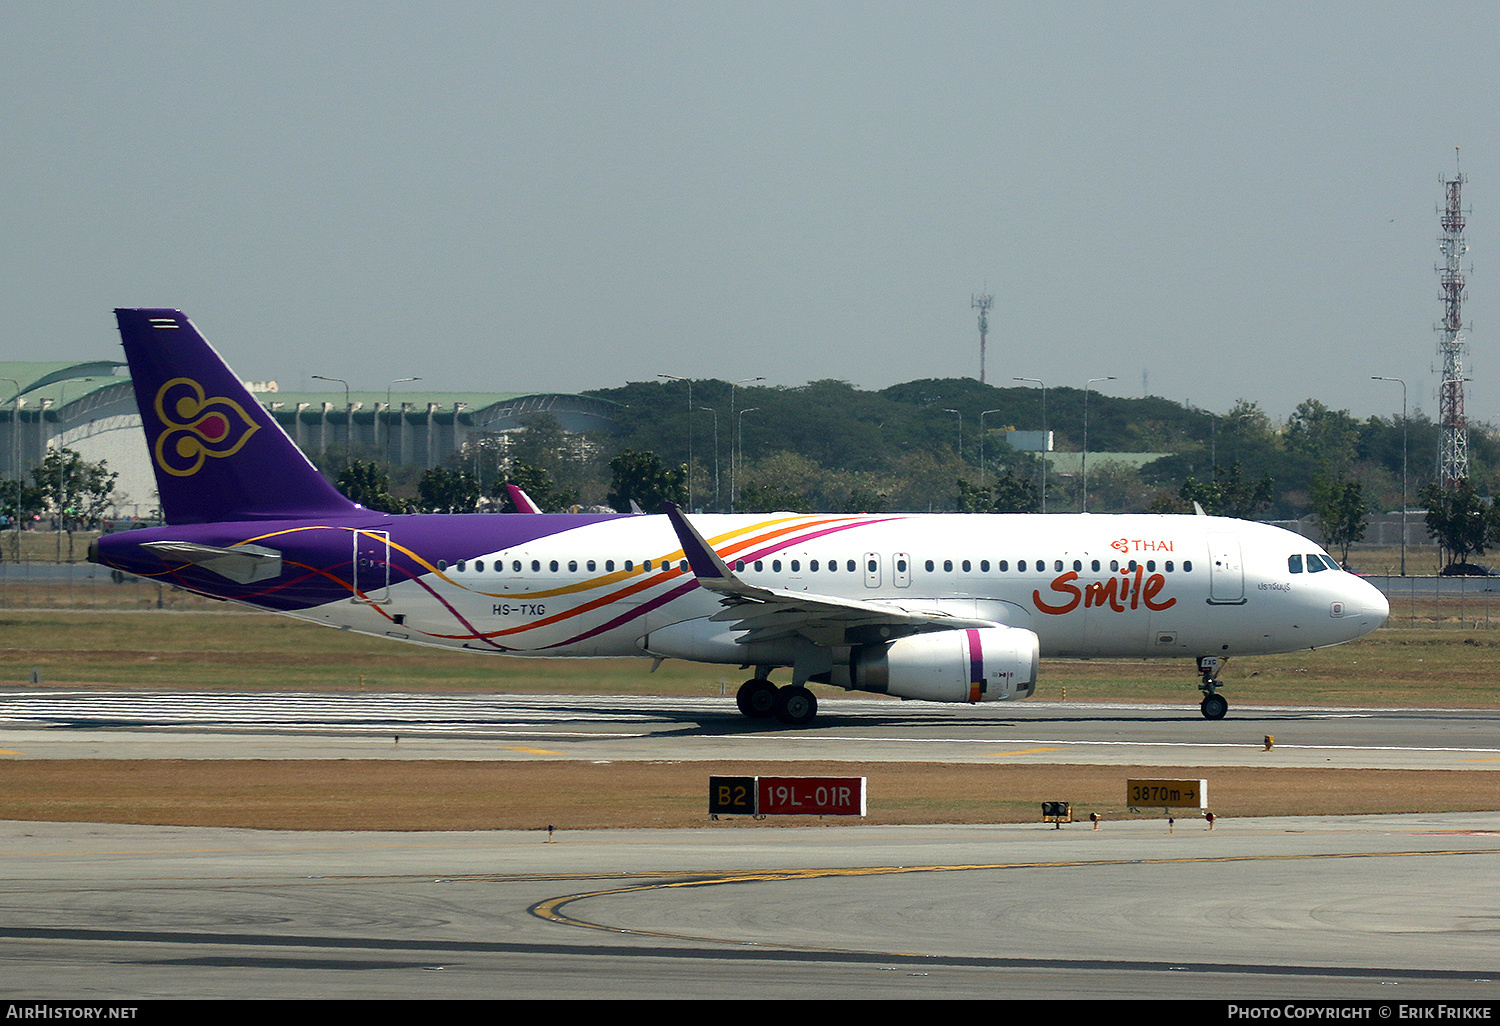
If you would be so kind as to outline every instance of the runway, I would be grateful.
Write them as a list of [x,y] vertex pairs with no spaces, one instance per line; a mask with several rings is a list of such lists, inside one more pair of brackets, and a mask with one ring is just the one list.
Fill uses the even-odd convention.
[[1205,721],[1194,704],[1156,705],[1033,702],[959,706],[834,697],[823,702],[815,725],[796,730],[740,716],[730,698],[659,698],[586,696],[119,692],[0,690],[0,749],[21,758],[282,758],[679,760],[994,761],[996,757],[1026,763],[1445,769],[1500,768],[1500,710],[1385,709],[1236,706],[1224,721]]
[[[0,989],[9,999],[346,998],[1104,998],[1500,1000],[1500,893],[1487,884],[1500,873],[1500,813],[1467,814],[1204,821],[1081,824],[900,827],[719,824],[699,830],[532,833],[304,833],[94,824],[0,822]],[[1492,769],[1500,759],[1496,711],[1235,708],[1226,721],[1204,722],[1193,705],[1155,708],[1052,703],[973,708],[833,700],[811,730],[776,730],[740,718],[729,699],[627,699],[550,696],[234,695],[14,690],[0,696],[0,744],[9,758],[123,758],[814,759],[1252,764]]]

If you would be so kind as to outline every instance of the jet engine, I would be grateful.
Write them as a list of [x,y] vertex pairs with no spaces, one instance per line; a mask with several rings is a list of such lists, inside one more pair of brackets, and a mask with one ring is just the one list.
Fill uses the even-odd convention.
[[925,701],[978,703],[1030,697],[1034,689],[1039,665],[1039,641],[1036,633],[1019,627],[999,627],[960,629],[911,635],[886,644],[858,646],[850,652],[847,681],[837,680],[843,667],[836,667],[833,683],[860,690]]

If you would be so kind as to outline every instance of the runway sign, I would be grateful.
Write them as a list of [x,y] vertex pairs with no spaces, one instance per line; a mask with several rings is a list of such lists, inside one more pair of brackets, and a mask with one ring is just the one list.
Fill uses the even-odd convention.
[[1207,779],[1191,780],[1127,779],[1127,806],[1134,808],[1207,808]]
[[710,814],[772,815],[866,816],[866,777],[728,777],[710,776]]

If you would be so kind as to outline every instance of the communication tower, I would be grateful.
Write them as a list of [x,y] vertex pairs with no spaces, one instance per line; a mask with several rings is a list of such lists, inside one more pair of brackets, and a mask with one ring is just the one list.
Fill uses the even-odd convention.
[[1462,320],[1462,306],[1466,285],[1461,261],[1468,248],[1465,238],[1466,213],[1462,207],[1462,187],[1467,177],[1456,169],[1454,179],[1444,180],[1445,204],[1439,211],[1442,233],[1438,241],[1444,262],[1436,268],[1443,292],[1444,318],[1437,328],[1442,366],[1439,396],[1440,447],[1438,465],[1438,478],[1443,488],[1452,488],[1469,474],[1464,394],[1464,353],[1466,346]]
[[986,356],[986,343],[988,326],[987,315],[993,304],[993,296],[987,293],[982,293],[972,297],[971,308],[979,310],[978,323],[980,339],[980,373],[979,380],[982,385],[986,380],[985,364]]

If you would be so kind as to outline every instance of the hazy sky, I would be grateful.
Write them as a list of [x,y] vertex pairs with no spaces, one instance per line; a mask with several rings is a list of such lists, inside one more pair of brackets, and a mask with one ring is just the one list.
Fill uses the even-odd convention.
[[1368,380],[1373,373],[1407,379],[1411,405],[1436,414],[1437,206],[1460,149],[1470,216],[1470,417],[1500,417],[1500,306],[1500,3],[849,2],[125,3],[0,0],[5,29],[0,48],[0,299],[7,359],[117,356],[111,309],[139,305],[182,307],[243,376],[309,390],[322,373],[371,391],[416,373],[428,389],[579,391],[667,373],[792,385],[834,377],[871,389],[914,378],[979,375],[974,292],[991,291],[988,380],[1007,385],[1018,375],[1076,387],[1105,374],[1110,395],[1156,394],[1223,412],[1243,396],[1279,419],[1310,394],[1361,416],[1400,410],[1400,387]]

